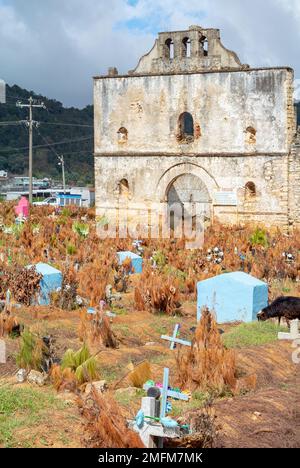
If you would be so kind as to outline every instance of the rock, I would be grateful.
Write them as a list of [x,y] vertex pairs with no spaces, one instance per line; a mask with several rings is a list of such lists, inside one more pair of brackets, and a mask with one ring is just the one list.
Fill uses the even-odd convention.
[[158,343],[153,342],[149,342],[144,345],[146,346],[154,346]]
[[25,382],[27,373],[25,369],[21,369],[17,372],[16,377],[18,383],[22,383]]
[[104,393],[108,388],[107,382],[104,380],[100,381],[94,382],[87,384],[85,391],[86,395],[87,394],[91,393],[93,387],[95,389],[97,393]]
[[260,412],[254,412],[252,416],[252,420],[255,421],[263,416],[262,415]]
[[35,384],[39,386],[44,386],[47,379],[47,376],[37,371],[32,370],[27,377],[27,379],[28,383]]

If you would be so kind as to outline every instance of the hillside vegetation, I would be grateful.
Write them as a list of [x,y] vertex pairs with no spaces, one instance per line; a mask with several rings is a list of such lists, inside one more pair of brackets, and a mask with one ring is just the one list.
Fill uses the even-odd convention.
[[[41,109],[34,109],[34,120],[39,121],[40,125],[34,132],[34,176],[60,178],[61,170],[58,164],[57,155],[64,154],[65,160],[67,182],[81,184],[93,184],[93,106],[88,106],[81,110],[74,108],[64,108],[61,102],[35,94],[15,85],[11,87],[7,85],[7,101],[5,105],[0,104],[0,170],[5,170],[16,175],[22,175],[28,171],[28,130],[24,124],[4,125],[1,122],[17,122],[28,119],[28,108],[21,109],[15,106],[18,99],[27,104],[30,95],[46,104],[47,110]],[[65,142],[56,146],[52,144]]]

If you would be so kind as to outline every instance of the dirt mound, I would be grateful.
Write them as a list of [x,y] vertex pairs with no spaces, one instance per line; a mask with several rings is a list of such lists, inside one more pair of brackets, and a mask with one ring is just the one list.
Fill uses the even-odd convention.
[[286,389],[266,389],[250,395],[220,402],[215,405],[217,420],[221,427],[217,442],[218,447],[227,448],[300,448],[299,400],[299,392],[297,395],[297,387],[296,382],[292,382],[286,385]]

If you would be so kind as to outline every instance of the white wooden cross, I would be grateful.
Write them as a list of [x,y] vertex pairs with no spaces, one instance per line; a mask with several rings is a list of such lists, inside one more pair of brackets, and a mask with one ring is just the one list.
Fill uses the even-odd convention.
[[298,319],[290,322],[290,333],[278,333],[278,339],[281,340],[289,340],[294,341],[300,339],[299,326],[299,321]]
[[181,345],[190,347],[192,346],[191,342],[177,338],[180,327],[180,324],[176,324],[174,329],[173,336],[171,337],[166,335],[162,335],[161,338],[162,339],[171,342],[170,349],[173,350],[175,349],[175,344],[181,344]]

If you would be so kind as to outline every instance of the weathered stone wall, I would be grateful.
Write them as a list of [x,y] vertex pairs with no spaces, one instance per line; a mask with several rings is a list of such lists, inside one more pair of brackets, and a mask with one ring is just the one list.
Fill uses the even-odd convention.
[[299,131],[298,136],[292,147],[289,159],[289,212],[290,224],[295,227],[300,228],[300,128]]
[[[277,156],[261,155],[263,156],[207,157],[174,156],[170,157],[150,156],[146,157],[132,156],[121,156],[117,158],[113,156],[97,157],[95,161],[96,181],[96,206],[100,216],[104,203],[108,202],[113,205],[119,198],[118,183],[125,178],[129,183],[130,200],[135,203],[142,202],[166,202],[170,184],[178,177],[183,174],[194,174],[206,185],[211,201],[211,218],[217,218],[224,222],[255,221],[271,224],[287,225],[288,199],[288,177],[287,168],[288,156]],[[245,192],[245,185],[250,181],[254,181],[256,186],[256,196],[248,201]],[[237,203],[230,206],[226,205],[226,194],[232,195],[237,198]]]
[[[202,154],[287,153],[290,137],[287,110],[289,96],[287,84],[292,73],[289,69],[270,69],[249,71],[214,73],[104,78],[95,80],[95,154],[141,154],[145,153],[193,155]],[[179,115],[185,111],[190,112],[200,131],[192,144],[180,144],[177,140]],[[128,140],[119,142],[118,130],[124,126],[128,132]],[[249,141],[246,130],[252,126],[256,131],[256,141]]]
[[[286,68],[229,71],[147,75],[116,76],[96,78],[94,84],[95,128],[95,170],[97,215],[103,215],[103,205],[115,206],[124,191],[119,188],[123,186],[131,202],[166,202],[173,182],[185,174],[190,174],[199,178],[199,187],[206,187],[209,197],[209,207],[211,219],[217,218],[224,222],[234,223],[247,221],[286,226],[300,221],[300,173],[299,150],[290,151],[295,132],[295,117],[292,92],[293,70]],[[178,139],[180,114],[188,111],[194,118],[194,138],[188,142]],[[256,190],[249,194],[246,188],[249,183]],[[150,54],[153,60],[155,55],[153,50]]]
[[[249,68],[249,65],[242,65],[236,53],[225,48],[221,42],[219,29],[204,29],[198,26],[192,26],[186,31],[180,31],[160,33],[151,51],[140,59],[139,63],[135,70],[130,73],[135,74],[148,74],[153,73],[158,74],[174,72],[193,72],[203,70],[212,70]],[[172,52],[173,56],[170,58],[170,51],[167,42],[172,42],[173,51]],[[189,40],[189,55],[187,52],[185,44]],[[205,50],[204,43],[207,45]]]

